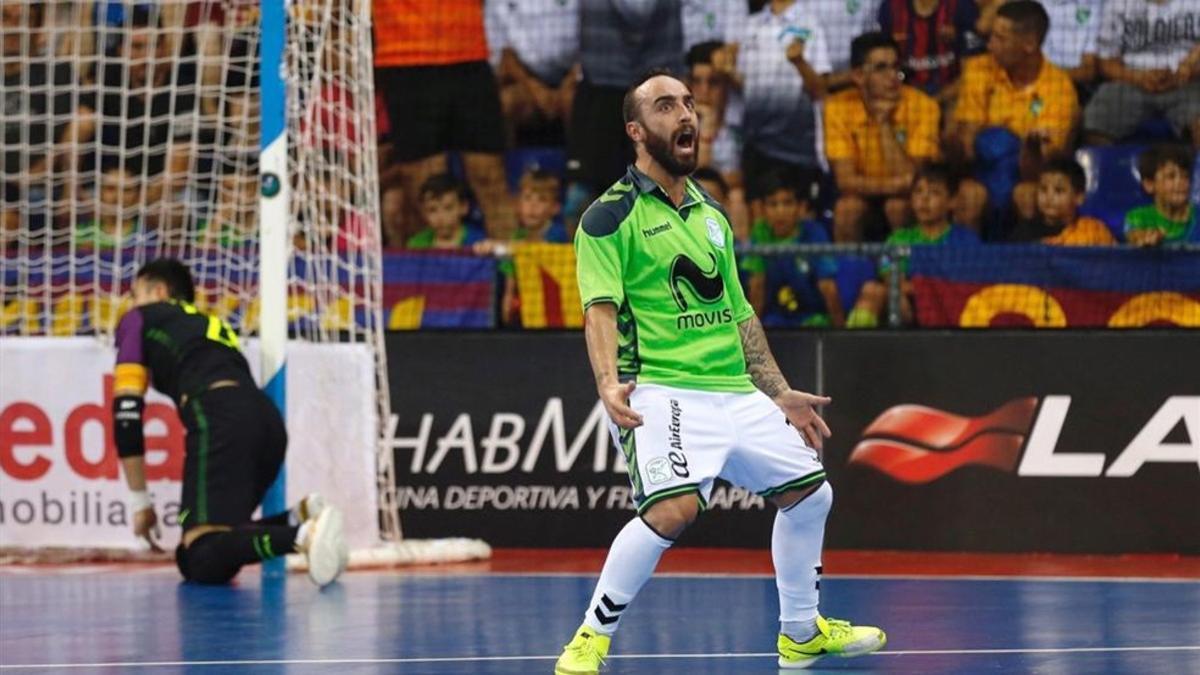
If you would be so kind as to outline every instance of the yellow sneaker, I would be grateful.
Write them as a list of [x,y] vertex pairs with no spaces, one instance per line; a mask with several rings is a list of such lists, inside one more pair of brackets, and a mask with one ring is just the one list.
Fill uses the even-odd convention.
[[886,634],[880,628],[868,626],[852,626],[849,622],[835,619],[827,619],[817,616],[818,635],[806,642],[800,643],[783,634],[779,635],[777,645],[779,655],[778,664],[781,669],[801,669],[809,667],[820,657],[828,655],[843,657],[857,656],[877,651],[886,645]]
[[566,645],[555,666],[555,675],[596,675],[604,661],[609,649],[611,638],[596,632],[585,625],[580,627],[571,641]]

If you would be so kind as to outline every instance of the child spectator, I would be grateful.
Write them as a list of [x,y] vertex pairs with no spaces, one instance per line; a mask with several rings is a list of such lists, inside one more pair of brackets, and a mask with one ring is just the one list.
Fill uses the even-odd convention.
[[1038,218],[1018,223],[1008,239],[1011,243],[1040,242],[1051,245],[1074,246],[1105,246],[1117,243],[1107,226],[1099,219],[1078,216],[1078,210],[1085,198],[1086,176],[1082,167],[1068,156],[1049,160],[1041,169],[1038,176],[1037,199]]
[[463,222],[469,211],[469,205],[463,185],[450,174],[437,174],[425,180],[418,193],[421,211],[426,227],[408,240],[407,249],[456,249],[470,246],[483,239],[483,233]]
[[[914,225],[896,231],[889,236],[885,243],[898,246],[940,245],[945,246],[967,246],[979,244],[980,240],[973,231],[951,222],[952,198],[957,189],[956,180],[948,166],[940,162],[922,167],[916,174],[911,195],[911,204],[915,220]],[[884,281],[869,281],[864,284],[857,302],[847,318],[846,326],[850,328],[876,328],[887,303],[887,287],[885,282],[891,272],[891,264],[881,264],[879,275]],[[908,325],[913,320],[912,285],[907,278],[907,260],[902,260],[899,267],[901,278],[901,320]]]
[[137,235],[143,232],[143,223],[140,214],[140,189],[137,170],[116,158],[109,158],[103,162],[98,187],[98,198],[92,217],[75,224],[74,240],[78,246],[100,249],[118,248],[132,242]]
[[1152,147],[1139,157],[1138,166],[1143,190],[1153,199],[1153,203],[1132,209],[1126,214],[1124,226],[1126,241],[1137,246],[1150,246],[1165,242],[1200,242],[1200,227],[1197,223],[1197,208],[1189,199],[1194,158],[1190,150],[1181,144],[1164,144]]
[[[805,257],[784,254],[768,256],[746,256],[741,263],[741,270],[749,275],[748,299],[767,327],[797,327],[840,326],[844,321],[835,280],[836,264],[829,256]],[[779,172],[764,175],[758,190],[763,197],[763,219],[755,222],[751,230],[750,241],[755,244],[829,243],[829,236],[824,227],[814,220],[809,187],[788,183]]]

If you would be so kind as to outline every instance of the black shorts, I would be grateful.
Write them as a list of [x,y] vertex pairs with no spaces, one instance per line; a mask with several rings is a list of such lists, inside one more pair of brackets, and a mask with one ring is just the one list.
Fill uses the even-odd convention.
[[593,193],[599,193],[623,177],[634,157],[632,144],[625,131],[622,108],[625,91],[621,88],[596,86],[584,80],[579,83],[573,102],[568,138],[568,179],[586,184]]
[[180,522],[184,531],[203,524],[235,525],[247,523],[278,474],[286,453],[287,435],[283,419],[272,401],[255,386],[243,385],[208,390],[188,399],[180,414],[187,431]]
[[384,95],[396,160],[402,162],[411,162],[449,151],[500,153],[505,150],[504,129],[497,81],[487,61],[478,61],[441,66],[385,67],[376,69],[376,87]]

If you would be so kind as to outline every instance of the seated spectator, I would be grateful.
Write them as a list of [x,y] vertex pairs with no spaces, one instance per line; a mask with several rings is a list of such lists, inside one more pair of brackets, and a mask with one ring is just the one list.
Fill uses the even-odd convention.
[[740,242],[746,242],[749,235],[749,226],[750,214],[744,199],[744,191],[740,187],[735,189],[730,187],[721,172],[711,167],[701,166],[692,173],[691,178],[697,183],[724,208],[729,218],[735,241]]
[[501,105],[511,145],[562,145],[578,77],[577,65],[579,54],[579,0],[561,0],[557,2],[513,2],[509,0],[486,0],[484,18],[491,63],[497,75]]
[[[77,151],[94,136],[95,124],[93,96],[78,89],[73,65],[47,52],[44,29],[45,7],[43,3],[0,2],[0,19],[3,29],[3,86],[0,91],[3,168],[0,172],[3,196],[0,200],[0,218],[11,237],[22,226],[32,230],[47,223],[52,202],[66,201],[71,186],[53,180],[54,175],[77,167]],[[32,213],[40,206],[46,207],[46,213]],[[28,215],[22,217],[22,203]]]
[[1048,29],[1049,18],[1043,6],[1033,0],[1014,0],[999,7],[988,43],[988,53],[969,59],[965,65],[953,122],[947,130],[947,144],[950,157],[974,162],[976,180],[965,180],[960,188],[957,216],[961,223],[979,231],[989,200],[994,213],[1006,212],[1011,198],[1021,219],[1033,219],[1036,214],[1036,189],[1034,180],[1042,158],[1068,150],[1079,113],[1076,89],[1065,72],[1045,58],[1041,47]]
[[834,240],[840,242],[862,241],[865,232],[870,239],[878,240],[905,224],[912,177],[921,162],[937,159],[940,110],[935,101],[918,90],[902,84],[898,46],[890,37],[878,31],[856,37],[850,48],[854,88],[831,96],[825,105],[825,148],[840,194],[834,210]]
[[907,83],[933,97],[945,106],[954,101],[961,65],[964,59],[983,50],[983,41],[977,33],[979,10],[974,0],[882,0],[878,12],[878,29],[893,38],[898,45]]
[[1098,37],[1098,50],[1101,72],[1108,81],[1101,85],[1087,107],[1084,122],[1088,142],[1094,144],[1108,143],[1132,135],[1142,122],[1151,117],[1167,117],[1177,133],[1190,132],[1193,146],[1200,149],[1200,3],[1195,0],[1106,0]]
[[73,239],[77,246],[101,249],[119,248],[135,241],[146,234],[144,221],[141,216],[141,202],[140,167],[114,156],[102,159],[98,184],[97,196],[91,216],[83,219],[75,225]]
[[190,122],[195,119],[196,101],[196,76],[194,59],[182,57],[192,53],[193,47],[186,33],[178,52],[161,28],[161,17],[154,7],[136,4],[131,10],[126,29],[122,33],[113,59],[106,63],[102,76],[101,108],[103,116],[100,131],[101,152],[106,155],[122,153],[140,163],[146,179],[145,186],[148,201],[156,201],[177,188],[186,177],[196,130]]
[[425,180],[419,191],[422,216],[426,227],[408,240],[406,246],[411,249],[457,249],[467,247],[483,240],[484,234],[463,222],[469,211],[469,205],[464,186],[450,174],[437,174]]
[[1117,243],[1107,226],[1096,218],[1078,215],[1078,210],[1085,200],[1086,176],[1082,167],[1075,160],[1068,157],[1059,157],[1048,161],[1042,166],[1038,176],[1037,199],[1037,218],[1020,222],[1009,235],[1008,241],[1015,243],[1039,242],[1051,245],[1076,246],[1109,246]]
[[799,184],[818,184],[821,177],[816,150],[817,129],[814,103],[823,99],[825,92],[823,75],[831,70],[829,51],[824,30],[809,3],[792,0],[775,0],[750,16],[735,62],[718,64],[742,90],[745,103],[742,164],[743,182],[749,189],[748,199],[753,202],[762,198],[753,191],[767,173],[782,171]]
[[1164,144],[1152,147],[1139,157],[1138,168],[1143,189],[1153,200],[1151,204],[1130,210],[1126,215],[1124,227],[1126,240],[1136,246],[1151,246],[1166,242],[1200,242],[1200,226],[1198,222],[1196,205],[1189,200],[1192,173],[1195,160],[1193,154],[1183,145]]
[[852,76],[852,67],[850,53],[846,46],[851,44],[856,37],[866,33],[879,30],[878,15],[883,0],[809,0],[824,32],[830,49],[830,60],[831,72],[826,75],[825,84],[827,91],[832,92],[855,86]]
[[[914,179],[911,197],[914,225],[893,232],[885,243],[900,246],[935,245],[946,246],[969,246],[981,243],[978,236],[970,229],[952,223],[952,197],[956,191],[955,178],[948,166],[941,163],[927,165],[918,170]],[[879,274],[881,281],[869,281],[864,284],[857,302],[845,321],[848,328],[872,328],[878,326],[887,305],[888,293],[886,285],[893,268],[892,264],[881,264]],[[898,269],[900,276],[901,292],[900,315],[903,323],[911,324],[914,317],[912,297],[914,288],[907,278],[907,260],[901,260]]]
[[[825,256],[808,257],[791,255],[745,256],[739,267],[749,276],[747,297],[766,327],[794,327],[841,326],[843,314],[835,280],[836,266],[832,258]],[[788,183],[786,177],[778,173],[765,175],[758,191],[763,195],[763,218],[755,222],[750,235],[751,244],[810,243],[829,243],[829,237],[824,227],[814,220],[809,188]]]
[[244,155],[227,155],[219,161],[220,176],[215,206],[207,217],[198,223],[195,239],[202,246],[215,246],[228,247],[243,246],[256,240],[258,235],[258,212],[260,180],[257,157]]

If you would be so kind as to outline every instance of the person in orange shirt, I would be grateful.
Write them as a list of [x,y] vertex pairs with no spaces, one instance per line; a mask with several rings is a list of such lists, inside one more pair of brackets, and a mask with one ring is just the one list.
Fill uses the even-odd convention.
[[[1011,196],[1021,219],[1032,219],[1036,214],[1036,186],[1034,180],[1039,164],[1052,153],[1067,151],[1081,114],[1075,89],[1067,73],[1049,61],[1041,50],[1050,23],[1044,6],[1033,0],[1014,0],[999,7],[988,43],[988,53],[966,61],[953,122],[946,131],[949,155],[975,163],[981,174],[990,174],[991,205],[1004,209]],[[989,201],[988,189],[979,180],[966,180],[959,186],[958,221],[978,229]],[[1005,138],[1017,137],[1008,149]]]
[[1111,246],[1117,243],[1111,231],[1103,222],[1095,218],[1078,215],[1078,210],[1083,204],[1086,187],[1086,176],[1082,167],[1073,158],[1063,156],[1049,159],[1042,167],[1038,175],[1036,200],[1038,213],[1037,218],[1019,223],[1009,235],[1008,241],[1017,243],[1026,242],[1039,242],[1050,245],[1071,246]]
[[399,216],[402,234],[411,235],[420,222],[419,187],[431,176],[447,172],[446,151],[461,152],[468,181],[483,212],[489,235],[507,239],[516,225],[507,189],[502,154],[505,148],[504,131],[497,81],[488,62],[489,52],[484,30],[483,6],[480,0],[376,0],[373,5],[377,90],[383,94],[391,129],[393,149],[402,196]]
[[870,239],[882,239],[892,230],[904,226],[909,211],[908,194],[914,174],[923,161],[937,159],[940,109],[933,99],[914,88],[904,85],[898,46],[890,36],[880,32],[870,32],[855,38],[851,45],[851,76],[856,88],[838,93],[827,100],[824,114],[825,148],[840,194],[834,210],[834,240],[840,242],[862,241],[865,233]]

